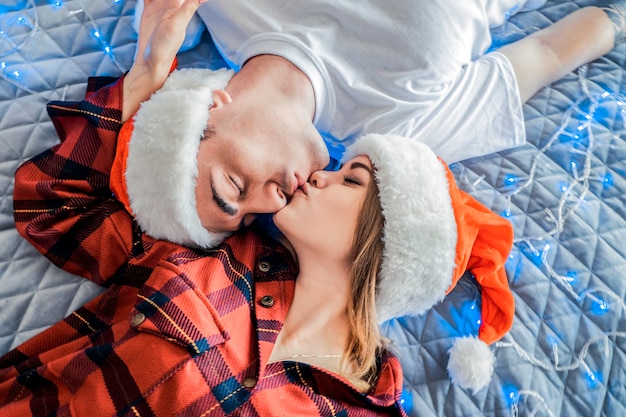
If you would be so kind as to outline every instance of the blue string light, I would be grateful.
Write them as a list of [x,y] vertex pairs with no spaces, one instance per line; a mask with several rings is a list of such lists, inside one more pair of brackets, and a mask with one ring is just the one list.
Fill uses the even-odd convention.
[[515,404],[519,401],[519,390],[514,385],[510,384],[502,384],[502,392],[506,403],[509,408]]
[[586,375],[586,381],[589,388],[590,389],[594,389],[602,385],[603,381],[603,376],[601,372],[587,372]]
[[599,315],[603,315],[609,311],[609,305],[604,299],[595,297],[593,298],[597,298],[592,304],[591,310],[594,314]]
[[613,175],[609,172],[605,174],[605,175],[602,179],[604,189],[607,189],[613,186],[614,184],[614,182]]
[[510,186],[516,184],[518,180],[518,177],[512,174],[507,174],[504,179],[504,182],[505,186]]
[[411,414],[411,413],[413,406],[413,394],[411,390],[406,388],[404,388],[401,394],[400,403],[402,407],[407,414]]
[[565,275],[565,279],[569,284],[573,286],[577,284],[577,272],[575,271],[568,271]]

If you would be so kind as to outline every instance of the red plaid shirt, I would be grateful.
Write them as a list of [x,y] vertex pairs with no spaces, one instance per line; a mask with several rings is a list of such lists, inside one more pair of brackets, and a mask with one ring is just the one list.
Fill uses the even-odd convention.
[[62,143],[25,163],[16,174],[14,209],[17,228],[34,246],[59,267],[108,287],[101,295],[54,326],[0,358],[0,414],[10,416],[220,416],[224,415],[261,416],[277,415],[292,416],[312,415],[339,416],[405,415],[399,404],[402,382],[399,360],[387,352],[381,358],[381,372],[368,395],[357,392],[348,381],[322,369],[292,361],[267,363],[293,296],[297,268],[286,249],[252,231],[237,233],[213,250],[194,250],[168,242],[155,240],[142,233],[125,207],[110,194],[109,174],[115,154],[117,132],[120,128],[122,80],[105,87],[102,79],[91,79],[86,100],[72,103],[51,102],[47,107]]

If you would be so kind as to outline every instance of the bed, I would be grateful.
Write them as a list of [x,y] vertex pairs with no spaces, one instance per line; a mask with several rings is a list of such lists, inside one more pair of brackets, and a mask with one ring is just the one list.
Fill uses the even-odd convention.
[[[492,347],[496,356],[495,373],[489,386],[475,393],[452,385],[446,371],[447,351],[456,337],[477,332],[480,307],[479,289],[468,273],[445,300],[421,317],[396,319],[382,326],[401,360],[404,372],[403,408],[412,416],[626,416],[626,126],[626,45],[621,45],[605,56],[581,68],[540,91],[524,106],[528,145],[450,166],[460,186],[515,225],[515,244],[505,267],[516,302],[515,322],[510,333]],[[9,0],[0,5],[0,186],[0,299],[0,355],[66,316],[101,291],[94,284],[60,271],[18,236],[13,223],[12,208],[13,174],[20,163],[54,144],[58,140],[44,108],[48,100],[82,98],[88,75],[119,76],[131,66],[137,36],[132,28],[134,0]],[[494,49],[543,27],[580,6],[593,3],[582,0],[549,0],[540,10],[510,16],[504,26],[494,29]],[[205,30],[179,57],[180,65],[214,68],[225,66]]]

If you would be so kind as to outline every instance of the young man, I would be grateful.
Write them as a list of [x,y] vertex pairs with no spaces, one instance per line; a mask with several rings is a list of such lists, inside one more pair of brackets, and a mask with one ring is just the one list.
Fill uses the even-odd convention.
[[[544,85],[611,50],[624,37],[623,7],[606,2],[598,7],[584,7],[552,25],[495,52],[485,53],[491,43],[489,28],[502,23],[506,12],[530,7],[523,0],[497,0],[484,2],[424,1],[401,4],[372,0],[354,7],[342,3],[320,0],[306,3],[306,8],[292,2],[211,0],[198,9],[199,0],[154,0],[145,2],[137,59],[124,81],[123,120],[128,119],[167,79],[171,63],[184,37],[184,30],[196,9],[206,23],[217,46],[237,71],[231,78],[206,88],[203,93],[211,98],[198,109],[203,128],[192,135],[204,137],[210,131],[210,140],[183,141],[197,154],[197,168],[188,173],[198,184],[191,208],[200,212],[201,225],[210,232],[228,232],[251,222],[255,214],[273,212],[281,208],[312,171],[326,165],[330,158],[322,136],[332,145],[341,146],[366,133],[398,133],[426,143],[448,163],[500,150],[525,143],[522,104]],[[147,124],[154,126],[147,136],[156,136],[174,121],[158,116]],[[183,116],[174,120],[180,125],[197,116]],[[146,207],[156,207],[158,196],[147,200]]]

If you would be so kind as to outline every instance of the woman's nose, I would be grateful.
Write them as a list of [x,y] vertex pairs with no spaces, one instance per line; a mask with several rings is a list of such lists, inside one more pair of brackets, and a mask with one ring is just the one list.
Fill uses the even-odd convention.
[[335,172],[320,170],[312,173],[309,179],[309,183],[313,186],[317,188],[324,188],[332,182],[332,176],[337,173]]

